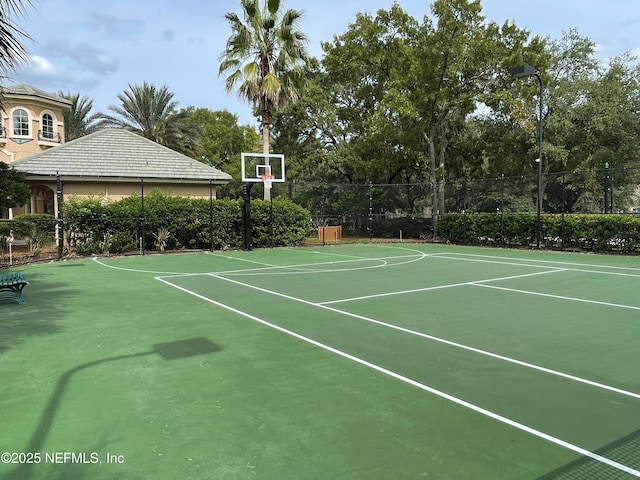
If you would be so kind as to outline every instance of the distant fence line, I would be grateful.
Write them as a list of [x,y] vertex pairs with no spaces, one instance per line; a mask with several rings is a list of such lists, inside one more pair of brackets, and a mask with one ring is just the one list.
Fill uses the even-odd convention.
[[[438,240],[437,222],[433,222],[434,212],[436,218],[447,213],[470,214],[497,214],[504,215],[536,212],[536,203],[538,196],[538,175],[472,179],[463,178],[439,183],[384,184],[372,183],[359,184],[295,182],[276,183],[272,187],[272,199],[286,198],[306,208],[311,214],[313,226],[341,226],[344,236],[368,238],[396,238]],[[542,177],[542,215],[557,214],[613,214],[637,216],[640,212],[640,168],[606,168],[581,171],[545,173]],[[10,233],[7,228],[7,220],[0,220],[0,265],[6,265],[10,248],[28,247],[29,255],[39,252],[52,258],[60,257],[63,253],[57,241],[63,220],[25,219],[30,224],[13,233],[13,242],[9,245]],[[227,185],[218,189],[218,198],[242,199],[242,182],[233,181]],[[253,199],[262,199],[262,186],[258,184],[250,191]],[[433,206],[439,193],[443,192],[444,207],[441,212]],[[143,213],[139,219],[141,231],[145,231],[145,219]]]
[[[342,225],[345,235],[361,236],[376,235],[381,230],[386,230],[386,226],[375,223],[394,221],[406,227],[410,222],[398,220],[432,219],[433,214],[458,213],[462,214],[487,213],[513,214],[518,213],[535,213],[538,194],[538,175],[473,179],[463,178],[438,184],[426,183],[402,184],[339,184],[292,182],[273,185],[272,196],[290,198],[310,211],[315,225]],[[640,168],[604,168],[584,171],[545,173],[542,177],[542,214],[635,214],[640,211]],[[444,192],[444,209],[433,208],[439,190]],[[262,190],[258,188],[252,192],[258,199]]]

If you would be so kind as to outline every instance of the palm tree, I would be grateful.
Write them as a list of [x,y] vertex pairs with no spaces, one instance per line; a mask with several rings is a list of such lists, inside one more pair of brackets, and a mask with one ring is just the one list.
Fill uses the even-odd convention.
[[64,114],[65,141],[70,141],[92,133],[98,129],[97,124],[98,114],[89,115],[93,107],[93,100],[85,96],[68,92],[59,91],[57,95],[72,102],[71,112]]
[[[24,10],[24,3],[19,0],[0,0],[0,80],[5,78],[22,62],[26,60],[27,56],[23,46],[20,41],[20,37],[30,38],[27,34],[11,23],[11,15],[16,14],[21,15]],[[0,91],[0,109],[4,101],[2,88]],[[26,3],[31,4],[31,0],[26,0]]]
[[189,115],[187,110],[176,111],[179,102],[173,100],[173,95],[165,85],[159,88],[144,81],[143,85],[130,85],[128,90],[118,95],[121,105],[119,106],[112,105],[107,108],[117,116],[98,114],[99,121],[97,125],[101,128],[125,128],[151,140],[194,158],[198,158],[200,125],[186,122]]
[[[26,59],[26,53],[20,41],[20,37],[29,38],[27,34],[11,23],[10,15],[15,14],[21,15],[25,9],[22,1],[18,0],[0,0],[0,75],[4,76],[17,67],[20,63]],[[31,4],[31,0],[26,0],[26,3]]]
[[[234,12],[227,13],[225,17],[230,25],[232,33],[227,41],[225,50],[221,56],[219,75],[226,75],[225,84],[227,92],[231,92],[237,85],[239,96],[253,105],[261,120],[263,153],[268,154],[270,150],[270,126],[273,113],[283,108],[290,102],[295,102],[305,81],[306,66],[310,60],[306,51],[307,36],[296,28],[303,14],[293,8],[281,13],[281,0],[241,0],[243,20]],[[268,190],[265,188],[265,199],[268,199]]]

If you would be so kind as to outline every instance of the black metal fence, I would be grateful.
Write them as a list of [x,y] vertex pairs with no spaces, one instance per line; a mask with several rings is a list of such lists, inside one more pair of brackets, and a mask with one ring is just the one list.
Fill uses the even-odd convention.
[[[431,240],[438,237],[437,224],[432,218],[444,213],[472,214],[477,213],[496,214],[536,213],[538,197],[542,199],[541,214],[543,219],[550,214],[599,214],[640,215],[640,168],[607,168],[568,172],[545,173],[539,180],[537,175],[472,179],[465,178],[437,183],[395,184],[339,184],[296,182],[276,183],[272,185],[272,199],[287,198],[311,211],[313,227],[340,226],[343,236],[367,238],[404,238]],[[0,219],[0,267],[30,259],[55,259],[67,253],[59,247],[58,236],[64,224],[58,219],[24,219],[17,223]],[[241,182],[235,181],[219,189],[218,198],[242,199],[243,190]],[[259,184],[250,190],[252,198],[263,198],[263,187]],[[139,229],[144,232],[144,214]]]
[[[338,184],[297,182],[273,184],[271,198],[288,198],[308,209],[311,213],[314,226],[340,225],[345,236],[365,237],[420,238],[433,239],[432,214],[455,213],[465,214],[480,213],[537,213],[537,198],[541,197],[541,214],[614,214],[635,215],[640,212],[640,168],[606,168],[581,171],[546,173],[539,179],[537,175],[444,181],[436,184],[425,183],[409,184]],[[261,199],[262,187],[252,189],[252,196]],[[241,188],[233,183],[226,187],[231,191]]]
[[33,261],[56,259],[61,256],[58,250],[57,234],[60,230],[58,221],[53,218],[26,218],[13,220],[0,219],[0,267],[26,263]]

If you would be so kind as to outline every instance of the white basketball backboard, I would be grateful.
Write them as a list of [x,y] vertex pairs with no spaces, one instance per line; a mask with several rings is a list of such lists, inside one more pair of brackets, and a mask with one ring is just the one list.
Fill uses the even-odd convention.
[[270,154],[248,153],[241,153],[241,173],[243,182],[263,182],[263,174],[269,174],[273,175],[272,182],[281,183],[285,181],[285,163],[283,154]]

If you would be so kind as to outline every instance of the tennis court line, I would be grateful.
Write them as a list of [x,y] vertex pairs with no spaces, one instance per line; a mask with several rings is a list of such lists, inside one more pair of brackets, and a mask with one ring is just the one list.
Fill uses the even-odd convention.
[[[468,254],[453,252],[441,252],[431,255],[448,259],[462,261],[508,265],[521,266],[537,268],[553,268],[551,265],[565,266],[563,268],[568,271],[572,271],[584,273],[593,273],[605,275],[623,276],[636,278],[640,277],[640,268],[614,266],[608,265],[582,264],[570,262],[563,262],[542,260],[514,258],[485,255]],[[627,270],[636,272],[638,273],[629,273],[612,271],[596,270],[592,270],[584,268],[572,268],[575,267],[589,267],[605,269],[622,270]],[[483,258],[492,259],[499,259],[526,262],[535,262],[533,263],[517,263],[504,261],[488,260]],[[464,257],[465,256],[474,258],[459,258],[454,256]]]
[[[594,387],[610,391],[637,399],[640,399],[640,394],[565,373],[498,354],[441,338],[399,326],[347,311],[338,309],[319,303],[313,302],[235,280],[213,274],[209,274],[211,277],[269,294],[307,305],[319,308],[395,330],[475,353],[479,354],[541,372],[578,382]],[[155,278],[161,280],[160,276]]]
[[316,305],[327,305],[339,303],[343,303],[362,300],[414,293],[424,292],[428,291],[465,286],[490,282],[509,280],[561,272],[566,271],[563,269],[556,269],[547,271],[503,277],[493,278],[489,279],[465,282],[414,289],[376,294],[369,295],[335,300],[323,302],[320,302]]
[[539,296],[577,302],[586,303],[619,308],[635,310],[640,310],[640,307],[636,306],[606,302],[558,295],[510,288],[484,284],[479,282],[471,282],[470,285],[487,288],[506,291],[516,293]]
[[[427,392],[445,399],[466,408],[552,443],[634,476],[640,478],[640,471],[617,462],[523,424],[441,391],[411,379],[407,377],[325,344],[312,339],[235,308],[174,284],[160,277],[154,277],[158,280],[172,287],[205,301],[288,335],[369,368],[413,386]],[[229,280],[223,278],[212,275],[223,280]]]

